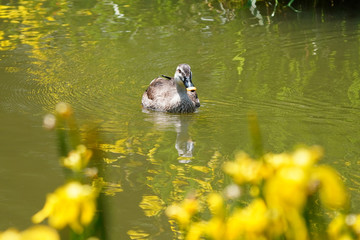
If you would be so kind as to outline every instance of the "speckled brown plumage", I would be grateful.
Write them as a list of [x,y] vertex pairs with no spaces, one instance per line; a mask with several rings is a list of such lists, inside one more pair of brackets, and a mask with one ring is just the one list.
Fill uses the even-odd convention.
[[[187,113],[194,112],[196,108],[200,107],[200,102],[198,98],[197,94],[195,90],[190,91],[186,91],[186,88],[182,85],[180,81],[176,82],[176,79],[164,76],[165,78],[160,77],[153,80],[148,87],[144,93],[142,97],[142,103],[143,107],[149,109],[157,111],[163,111],[177,113]],[[182,64],[186,66],[178,70],[181,65],[179,65],[176,74],[180,74],[181,70],[183,70],[183,76],[189,76],[191,84],[191,72],[190,67],[186,64]]]

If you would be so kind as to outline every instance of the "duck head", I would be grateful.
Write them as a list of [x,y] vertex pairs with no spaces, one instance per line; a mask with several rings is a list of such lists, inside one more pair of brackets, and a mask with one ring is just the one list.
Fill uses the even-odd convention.
[[184,87],[188,91],[192,91],[196,90],[196,88],[192,82],[192,74],[190,66],[187,64],[179,64],[177,68],[175,73],[174,78],[177,84]]

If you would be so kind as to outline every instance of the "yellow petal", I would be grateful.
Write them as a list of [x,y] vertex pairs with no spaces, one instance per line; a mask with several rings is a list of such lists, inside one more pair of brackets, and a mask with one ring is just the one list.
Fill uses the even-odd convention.
[[45,204],[42,210],[41,210],[32,217],[32,222],[35,223],[40,223],[52,213],[54,208],[58,202],[56,195],[52,194],[48,194]]
[[337,240],[341,235],[345,225],[345,216],[340,214],[333,219],[328,226],[328,227],[327,231],[330,238],[330,239]]
[[349,197],[344,184],[341,179],[337,172],[333,169],[329,167],[325,166],[320,166],[314,169],[313,178],[320,181],[320,187],[319,192],[320,198],[322,202],[327,208],[332,209],[347,209],[349,206]]
[[216,193],[211,193],[208,197],[207,201],[209,206],[209,208],[214,215],[218,215],[222,216],[224,212],[223,205],[223,199],[220,194]]
[[21,234],[15,229],[9,229],[5,231],[1,233],[0,234],[0,240],[21,240]]
[[199,222],[191,225],[189,229],[185,238],[185,240],[197,240],[201,239],[201,237],[204,231],[206,225],[204,223],[200,222]]
[[314,147],[303,148],[299,148],[294,152],[292,157],[293,157],[294,164],[301,167],[310,167],[314,165],[320,158],[323,154],[323,151],[321,147],[317,146],[312,146]]
[[39,226],[34,226],[22,232],[21,236],[23,240],[60,240],[59,233],[58,235],[57,231],[49,227],[41,225],[37,225]]
[[42,221],[46,218],[48,218],[49,225],[57,229],[61,229],[68,225],[75,231],[79,233],[83,231],[83,227],[89,224],[92,220],[96,211],[96,199],[98,192],[88,185],[83,185],[78,182],[71,182],[59,188],[53,193],[48,195],[44,208],[36,214],[34,215],[32,219],[34,223],[38,223]]
[[94,217],[96,209],[96,206],[94,201],[87,201],[82,204],[81,218],[80,220],[81,224],[86,226],[87,225],[91,222]]

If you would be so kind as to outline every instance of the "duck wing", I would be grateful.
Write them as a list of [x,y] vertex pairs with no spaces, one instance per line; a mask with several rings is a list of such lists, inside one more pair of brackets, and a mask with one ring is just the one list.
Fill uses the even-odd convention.
[[153,80],[143,94],[142,99],[142,103],[143,107],[150,109],[161,111],[168,111],[168,110],[172,106],[168,103],[171,102],[172,96],[173,96],[177,93],[175,82],[172,78],[172,80],[165,79],[160,77]]
[[167,79],[172,80],[174,78],[164,75],[160,75],[163,77]]
[[144,94],[145,95],[146,94],[148,99],[154,100],[158,98],[165,98],[169,95],[169,91],[170,92],[176,91],[176,88],[174,80],[170,81],[166,79],[162,78],[159,77],[159,78],[154,79],[146,90]]

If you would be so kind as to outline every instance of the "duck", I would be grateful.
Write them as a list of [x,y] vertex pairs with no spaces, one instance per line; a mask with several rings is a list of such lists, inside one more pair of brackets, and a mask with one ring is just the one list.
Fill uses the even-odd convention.
[[192,75],[191,68],[188,64],[184,63],[178,65],[175,72],[174,77],[169,77],[165,75],[160,75],[163,77],[159,77],[152,80],[142,96],[142,104],[143,108],[158,111],[173,113],[193,113],[196,109],[200,107],[200,102],[198,96],[196,92],[196,88],[192,82]]

